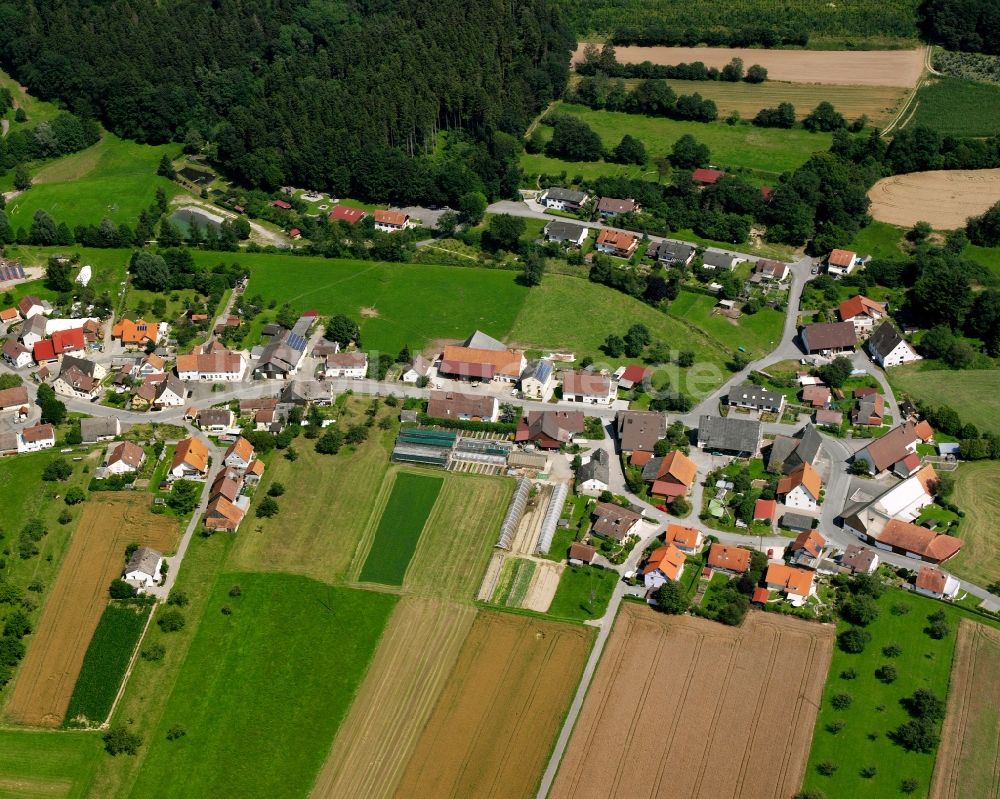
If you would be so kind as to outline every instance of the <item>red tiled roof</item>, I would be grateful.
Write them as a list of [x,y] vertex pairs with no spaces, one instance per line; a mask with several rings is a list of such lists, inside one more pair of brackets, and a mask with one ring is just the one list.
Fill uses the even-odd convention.
[[39,363],[55,360],[56,355],[52,340],[42,340],[35,343],[33,347],[33,356],[36,362]]
[[761,520],[772,521],[776,513],[777,505],[776,500],[758,499],[755,504],[754,513],[754,520]]
[[343,221],[352,225],[362,220],[368,214],[362,209],[342,205],[338,205],[329,213],[329,219],[335,221]]
[[706,168],[697,168],[692,173],[692,180],[696,183],[707,185],[716,183],[725,173],[722,170]]
[[85,349],[85,343],[84,332],[82,328],[73,328],[68,330],[56,331],[52,334],[51,338],[54,350],[56,355]]
[[271,202],[272,206],[280,209],[287,210],[292,208],[291,204],[286,201],[278,199]]
[[840,267],[848,267],[852,265],[856,257],[856,253],[840,249],[833,249],[828,258],[828,264]]
[[749,570],[751,558],[751,551],[733,546],[716,543],[711,546],[708,559],[708,565],[713,568],[726,569],[739,573],[743,573]]
[[408,215],[396,211],[382,210],[376,210],[373,214],[374,222],[381,224],[385,224],[399,226],[405,225],[409,219]]

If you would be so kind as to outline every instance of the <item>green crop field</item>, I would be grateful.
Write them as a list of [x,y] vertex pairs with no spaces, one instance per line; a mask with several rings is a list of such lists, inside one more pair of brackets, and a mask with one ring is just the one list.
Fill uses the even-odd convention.
[[103,756],[100,733],[15,730],[0,730],[0,799],[28,799],[50,797],[62,799],[81,799],[86,796],[94,773]]
[[129,663],[130,659],[151,611],[151,605],[140,605],[132,603],[112,603],[106,608],[90,641],[66,714],[66,723],[83,720],[91,725],[102,723],[108,715]]
[[918,90],[916,110],[908,125],[927,125],[943,135],[983,137],[1000,134],[1000,85],[947,77],[937,79],[924,85]]
[[[710,148],[712,164],[729,170],[747,169],[763,180],[775,180],[779,174],[793,169],[805,162],[815,152],[828,150],[832,140],[831,134],[809,132],[802,129],[783,130],[758,128],[748,125],[731,126],[721,121],[710,123],[671,120],[666,118],[590,109],[584,106],[561,102],[555,107],[556,112],[574,114],[587,123],[600,137],[607,148],[612,149],[626,133],[642,141],[650,158],[668,155],[674,142],[684,134],[689,134]],[[565,168],[570,176],[579,173],[586,163],[566,162],[569,166],[558,168],[540,168],[541,162],[533,162],[538,156],[524,155],[522,168],[529,173],[558,172]],[[543,136],[551,137],[551,128],[542,125]]]
[[64,222],[71,228],[83,224],[99,224],[104,217],[134,227],[140,212],[154,202],[156,189],[162,187],[170,197],[182,191],[177,184],[156,175],[157,165],[164,154],[175,156],[179,151],[179,145],[148,146],[120,139],[105,132],[101,141],[85,150],[41,165],[33,174],[33,186],[23,194],[8,203],[7,211],[12,227],[29,229],[34,213],[39,209],[45,210],[58,222]]
[[518,608],[525,598],[536,569],[536,562],[524,558],[506,558],[503,563],[491,601],[495,605]]
[[[307,794],[366,670],[397,597],[330,586],[299,576],[272,574],[226,574],[217,578],[198,630],[156,729],[147,734],[145,758],[130,795],[136,797],[301,797]],[[168,741],[167,732],[178,725],[186,734]],[[232,598],[229,593],[232,584],[239,584],[243,594]]]
[[988,585],[1000,580],[1000,527],[996,524],[1000,514],[1000,463],[993,461],[964,462],[954,474],[956,482],[953,500],[957,506],[965,512],[958,534],[964,544],[962,550],[947,563],[947,569],[960,577],[972,580],[981,585]]
[[1000,434],[1000,370],[955,370],[935,368],[935,362],[919,362],[889,369],[887,374],[897,398],[905,393],[915,400],[921,400],[936,405],[949,405],[958,413],[963,423],[972,423],[982,431],[990,430]]
[[604,615],[618,578],[617,572],[592,566],[569,566],[563,572],[549,608],[548,613],[554,617],[584,620],[598,618]]
[[[221,260],[237,260],[252,271],[247,296],[261,295],[280,304],[287,303],[298,312],[315,307],[323,315],[343,313],[360,322],[364,348],[396,354],[405,344],[419,349],[437,338],[464,339],[478,328],[498,338],[507,335],[529,289],[516,284],[516,273],[508,271],[490,271],[474,268],[379,263],[299,257],[290,255],[241,253],[237,255],[200,252],[194,255],[199,264],[213,266]],[[360,317],[362,308],[374,308],[377,316]]]
[[[899,701],[920,688],[929,689],[942,699],[947,697],[950,673],[959,621],[966,614],[959,608],[908,592],[890,589],[877,601],[880,616],[866,628],[873,637],[861,654],[847,654],[835,646],[815,732],[804,784],[805,789],[821,790],[828,797],[898,796],[901,780],[917,779],[920,788],[912,796],[926,796],[934,763],[934,755],[909,752],[892,742],[888,734],[910,718]],[[935,640],[926,634],[927,615],[943,610],[952,626],[947,638]],[[888,685],[874,677],[874,670],[887,663],[895,665],[900,678]],[[853,700],[849,708],[837,711],[831,704],[832,695],[847,693]],[[883,656],[882,648],[893,643],[903,651],[897,658]],[[817,765],[828,762],[838,767],[829,777],[819,773]],[[860,770],[873,765],[878,771],[872,778],[862,777]],[[843,728],[834,734],[827,727],[839,721],[845,722]],[[856,679],[845,679],[840,675],[848,669],[856,670]],[[904,614],[893,613],[894,606],[907,606]],[[837,630],[847,628],[842,622]]]
[[359,577],[360,581],[380,583],[390,585],[401,585],[408,566],[414,553],[428,517],[441,490],[443,477],[403,472],[397,472],[392,490],[377,526],[372,543]]

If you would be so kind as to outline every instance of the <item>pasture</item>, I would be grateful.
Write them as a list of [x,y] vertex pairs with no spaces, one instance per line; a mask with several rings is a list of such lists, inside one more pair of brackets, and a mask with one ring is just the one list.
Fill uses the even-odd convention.
[[[822,51],[716,47],[619,46],[614,49],[619,63],[640,63],[648,60],[655,64],[669,65],[699,61],[710,67],[722,68],[734,58],[742,59],[746,67],[757,63],[767,69],[769,81],[784,81],[809,84],[831,84],[841,86],[891,87],[913,89],[923,72],[924,49],[913,49],[856,51],[842,50]],[[582,61],[584,44],[580,44],[575,58]]]
[[916,111],[906,125],[926,125],[944,136],[969,137],[986,137],[1000,134],[1000,85],[949,77],[940,77],[927,82],[918,90]]
[[[156,728],[147,734],[147,751],[130,796],[186,797],[191,796],[300,797],[308,792],[370,663],[380,637],[397,601],[392,595],[332,587],[294,575],[229,573],[218,576],[195,636]],[[168,741],[167,731],[179,725],[187,734]],[[230,585],[240,584],[241,596],[230,596]]]
[[178,522],[174,517],[152,514],[149,510],[149,497],[142,495],[106,494],[87,501],[32,637],[8,701],[6,713],[22,724],[56,726],[62,723],[92,636],[108,603],[108,585],[123,570],[125,546],[133,542],[166,552],[172,551],[178,535]]
[[396,473],[391,492],[384,507],[359,576],[360,582],[371,582],[389,585],[401,585],[429,515],[438,497],[443,481],[441,476],[400,471]]
[[881,179],[867,192],[871,203],[871,214],[876,220],[907,228],[911,227],[918,221],[925,221],[938,230],[948,230],[963,227],[968,217],[980,215],[1000,200],[1000,169],[948,170],[910,173]]
[[962,549],[945,567],[959,577],[971,580],[981,585],[987,585],[1000,580],[1000,529],[997,524],[1000,514],[1000,464],[996,461],[963,462],[955,473],[955,490],[952,500],[966,514],[961,524],[959,535],[964,544]]
[[[44,247],[14,245],[6,247],[7,255],[11,259],[21,261],[25,266],[45,268],[50,254],[71,252],[80,256],[80,265],[92,265],[92,277],[89,285],[99,295],[107,292],[115,299],[121,290],[121,284],[125,279],[131,251],[122,249],[102,249],[78,247]],[[38,296],[52,298],[55,294],[44,287],[42,280],[26,284],[21,284],[14,287],[13,293],[16,299],[28,293]]]
[[430,597],[438,597],[461,601],[472,601],[480,584],[514,488],[513,481],[503,478],[447,473],[439,494],[425,525],[403,581],[405,592]]
[[563,570],[557,589],[548,610],[549,615],[560,618],[582,620],[598,618],[604,615],[618,579],[618,572],[592,566],[570,566]]
[[[42,101],[28,93],[18,82],[5,71],[0,70],[0,88],[6,88],[11,91],[14,99],[14,108],[23,108],[28,118],[25,125],[32,128],[40,122],[51,120],[61,113],[61,109],[52,103]],[[14,120],[14,111],[10,111],[6,117],[12,122],[12,129],[18,124]]]
[[1000,432],[1000,370],[955,370],[935,368],[934,362],[917,362],[888,370],[887,375],[898,399],[902,393],[908,395],[915,401],[922,400],[933,405],[948,405],[958,413],[963,423],[973,423],[982,431]]
[[[589,125],[601,138],[606,148],[613,149],[626,133],[642,141],[650,158],[669,155],[674,142],[683,135],[688,134],[709,147],[713,165],[731,170],[749,170],[763,178],[772,180],[782,173],[799,167],[815,152],[828,150],[832,140],[831,133],[811,133],[803,129],[786,130],[757,128],[749,125],[731,126],[722,121],[706,123],[591,109],[581,105],[559,102],[553,111],[559,113],[573,114]],[[530,168],[530,161],[524,161],[521,166],[528,172],[539,171]],[[542,125],[543,136],[551,137],[551,128]],[[568,174],[576,174],[580,165],[574,163]]]
[[96,727],[107,718],[126,672],[130,660],[152,610],[152,606],[131,603],[113,602],[106,607],[88,646],[66,713],[66,723],[80,723]]
[[677,299],[669,306],[669,314],[694,327],[697,331],[706,333],[729,350],[735,350],[742,345],[752,357],[760,357],[772,350],[775,343],[782,335],[784,323],[784,313],[765,306],[753,315],[743,315],[736,321],[715,312],[716,298],[682,290]]
[[[835,647],[814,736],[804,788],[822,790],[829,796],[895,796],[903,779],[917,779],[919,788],[915,796],[925,795],[934,765],[934,754],[909,752],[891,741],[888,734],[910,718],[899,701],[919,688],[929,689],[943,699],[947,696],[958,623],[963,615],[959,608],[909,592],[890,588],[877,601],[880,616],[866,628],[872,638],[861,654],[849,654]],[[951,625],[951,633],[942,640],[934,640],[925,632],[928,614],[944,611]],[[902,677],[889,685],[877,679],[873,672],[890,660]],[[831,705],[832,696],[847,693],[853,700],[848,708],[839,710]],[[831,776],[822,775],[817,768],[820,763],[833,763],[837,768]],[[892,643],[902,650],[895,658],[887,658],[881,650]],[[878,772],[871,778],[862,777],[860,770],[874,765]],[[857,676],[847,680],[841,675],[852,668]],[[841,621],[836,628],[840,631],[850,626]],[[830,727],[842,721],[844,728]]]
[[495,799],[521,799],[534,793],[577,684],[593,640],[593,630],[577,625],[568,625],[504,613],[480,611],[418,741],[395,794],[398,799],[437,799],[444,796],[489,796]]
[[84,150],[41,165],[32,175],[33,186],[24,193],[8,203],[7,211],[12,227],[29,227],[34,213],[41,208],[48,213],[59,223],[65,222],[71,229],[80,224],[98,224],[105,218],[134,228],[140,212],[154,202],[157,188],[163,188],[169,197],[182,191],[176,184],[155,174],[162,155],[176,156],[179,145],[150,146],[120,139],[105,131],[100,142]]
[[394,795],[422,731],[457,660],[477,614],[473,606],[429,598],[404,596],[394,610],[364,680],[336,737],[329,755],[311,792],[312,799],[340,799],[344,797],[365,797],[369,799],[388,799]]
[[[248,296],[259,294],[266,300],[289,305],[297,311],[315,308],[324,316],[342,312],[359,322],[364,348],[395,354],[405,345],[418,350],[438,338],[460,340],[479,328],[501,339],[507,334],[529,290],[517,284],[515,272],[473,268],[334,260],[278,254],[241,253],[232,257],[251,271]],[[196,263],[209,267],[229,258],[221,253],[195,252]],[[375,308],[378,316],[361,318],[361,308]]]
[[960,799],[964,797],[995,795],[1000,784],[1000,634],[997,630],[964,619],[959,627],[946,714],[930,792],[931,799]]
[[[732,628],[697,618],[661,615],[644,605],[625,603],[622,607],[566,751],[550,795],[554,799],[618,796],[663,797],[737,796],[746,799],[790,796],[799,789],[819,698],[830,657],[832,630],[800,620],[753,612],[741,628]],[[758,771],[761,763],[767,763],[766,777]]]
[[103,746],[99,732],[71,733],[34,730],[2,729],[0,736],[0,799],[82,799],[87,796],[92,777],[103,755]]

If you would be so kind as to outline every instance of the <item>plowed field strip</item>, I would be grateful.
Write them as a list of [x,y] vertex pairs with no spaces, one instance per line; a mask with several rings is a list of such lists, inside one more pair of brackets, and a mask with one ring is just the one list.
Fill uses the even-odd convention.
[[311,793],[312,799],[338,799],[342,797],[363,797],[374,799],[392,796],[433,707],[457,659],[476,615],[475,607],[432,599],[408,597],[401,600],[379,645],[371,666]]

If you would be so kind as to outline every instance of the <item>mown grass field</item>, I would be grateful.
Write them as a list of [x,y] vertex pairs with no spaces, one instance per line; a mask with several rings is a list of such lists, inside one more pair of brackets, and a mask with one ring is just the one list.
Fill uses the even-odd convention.
[[963,423],[974,423],[981,431],[990,430],[1000,433],[1000,370],[953,370],[934,368],[933,362],[919,362],[889,369],[887,373],[897,399],[903,392],[916,400],[923,400],[935,405],[948,405],[957,411]]
[[[241,253],[233,256],[204,252],[195,254],[196,263],[212,266],[223,260],[236,260],[251,270],[248,296],[260,295],[279,304],[287,303],[297,311],[316,309],[323,315],[344,313],[360,322],[363,344],[366,350],[380,350],[395,355],[405,345],[419,349],[436,338],[464,339],[478,328],[502,339],[509,331],[529,291],[515,282],[516,273],[471,268],[379,263],[299,257],[290,255]],[[377,317],[360,318],[360,309],[374,307],[378,313]]]
[[[307,793],[358,688],[397,598],[390,595],[333,587],[293,575],[228,573],[218,576],[195,637],[157,727],[147,735],[148,750],[131,796],[190,797],[220,796],[267,797],[301,797]],[[167,731],[178,724],[187,734],[170,742]],[[242,595],[230,597],[230,585],[240,584]],[[231,616],[221,612],[223,607],[231,608]]]
[[617,572],[590,566],[570,566],[563,571],[559,584],[548,611],[554,617],[584,620],[602,617],[605,612],[618,578]]
[[52,797],[63,799],[81,799],[87,795],[91,779],[103,755],[100,733],[83,732],[75,733],[5,729],[0,731],[0,799],[22,799]]
[[383,510],[364,564],[359,577],[360,581],[380,583],[388,585],[401,585],[429,515],[441,490],[443,478],[437,475],[397,472],[391,493]]
[[66,714],[66,723],[77,721],[94,726],[103,722],[110,711],[125,674],[130,659],[151,611],[153,606],[117,602],[107,605],[91,638]]
[[[959,608],[908,592],[891,589],[878,600],[879,616],[867,629],[873,637],[861,654],[848,654],[835,646],[815,732],[804,787],[821,790],[829,797],[897,796],[902,779],[917,779],[919,787],[911,796],[926,796],[935,760],[934,753],[910,753],[891,741],[888,734],[910,718],[899,701],[920,688],[930,689],[942,699],[946,698],[959,621],[965,615]],[[951,633],[943,640],[934,640],[924,632],[928,615],[943,610],[951,625]],[[886,684],[875,678],[874,671],[885,663],[893,663],[900,676],[894,683]],[[836,710],[830,699],[839,692],[849,694],[854,700],[846,710]],[[823,762],[837,763],[838,769],[830,776],[821,775],[816,767]],[[882,648],[892,644],[899,646],[903,653],[894,658],[883,656]],[[862,777],[860,770],[873,765],[878,771],[872,778]],[[836,733],[829,732],[828,725],[844,721],[843,729]],[[840,675],[850,668],[857,672],[857,679],[845,679]],[[893,606],[906,606],[907,612],[898,616],[892,612]],[[838,630],[848,627],[841,621]]]
[[[748,125],[731,126],[722,121],[707,123],[673,120],[665,118],[590,109],[584,106],[560,102],[554,110],[559,113],[571,113],[584,121],[600,136],[606,148],[612,149],[626,133],[642,141],[650,158],[668,155],[674,142],[683,135],[689,134],[710,148],[712,164],[731,170],[739,168],[750,170],[760,178],[773,180],[780,174],[801,165],[815,152],[829,149],[832,135],[823,133],[814,134],[801,129],[786,130],[754,128]],[[522,161],[523,170],[530,173],[561,171],[561,169],[542,168],[531,160],[539,157],[525,155]],[[579,172],[575,161],[568,169],[570,176]],[[546,138],[551,137],[551,128],[542,125],[541,129]]]
[[179,145],[148,146],[121,139],[105,132],[100,142],[80,152],[40,165],[32,174],[33,186],[23,194],[8,203],[7,211],[12,227],[29,229],[34,213],[39,209],[45,210],[58,222],[65,222],[71,229],[80,224],[99,224],[104,217],[134,227],[140,212],[154,202],[157,188],[163,188],[170,197],[182,191],[178,185],[155,174],[158,164],[164,153],[174,157],[179,151]]
[[966,513],[959,529],[959,536],[964,543],[962,550],[946,564],[946,568],[961,578],[965,578],[985,586],[1000,580],[1000,526],[996,523],[1000,516],[1000,463],[993,461],[963,462],[954,474],[956,483],[953,501]]
[[863,256],[871,254],[874,258],[899,259],[906,257],[900,246],[904,232],[901,228],[883,222],[873,221],[872,223],[861,229],[850,244],[848,248]]
[[1000,131],[1000,85],[949,77],[941,77],[925,84],[918,90],[916,111],[908,125],[925,125],[946,136],[960,136],[983,137],[997,135]]
[[784,313],[765,307],[753,315],[744,315],[734,321],[725,316],[713,313],[716,303],[715,297],[682,290],[677,299],[670,305],[669,314],[697,327],[731,350],[743,346],[751,356],[761,356],[773,349],[775,342],[781,337],[784,323]]

